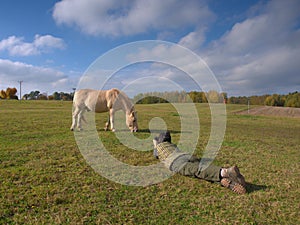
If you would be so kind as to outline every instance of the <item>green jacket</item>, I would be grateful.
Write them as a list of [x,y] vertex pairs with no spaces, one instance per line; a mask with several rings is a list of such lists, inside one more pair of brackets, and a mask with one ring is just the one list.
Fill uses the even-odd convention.
[[158,157],[161,162],[163,162],[166,167],[166,168],[170,169],[173,162],[181,156],[185,155],[189,157],[190,159],[191,155],[180,151],[175,144],[173,144],[168,142],[165,142],[158,144],[156,147]]

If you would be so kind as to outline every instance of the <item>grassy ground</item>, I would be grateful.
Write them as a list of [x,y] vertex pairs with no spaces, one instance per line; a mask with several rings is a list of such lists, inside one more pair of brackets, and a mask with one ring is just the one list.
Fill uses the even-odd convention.
[[[161,183],[145,187],[128,186],[115,183],[96,173],[86,162],[78,149],[73,134],[69,129],[71,121],[71,102],[39,101],[0,101],[0,224],[300,224],[299,214],[300,200],[300,119],[243,115],[234,115],[233,112],[241,110],[246,106],[227,105],[227,128],[223,144],[215,162],[223,166],[237,164],[248,181],[247,194],[240,196],[216,184],[177,175]],[[114,133],[102,131],[107,114],[97,115],[99,135],[106,147],[111,147],[113,156],[133,165],[148,165],[156,162],[151,152],[138,152],[125,148],[117,139]],[[139,127],[142,132],[135,134],[138,138],[145,139],[149,138],[148,123],[152,117],[161,116],[172,131],[180,131],[180,123],[175,110],[168,103],[159,105],[137,105],[139,116]],[[206,104],[197,105],[200,114],[201,134],[195,154],[199,156],[206,145],[210,132],[209,110]],[[175,141],[179,139],[180,133],[174,132],[173,137]]]

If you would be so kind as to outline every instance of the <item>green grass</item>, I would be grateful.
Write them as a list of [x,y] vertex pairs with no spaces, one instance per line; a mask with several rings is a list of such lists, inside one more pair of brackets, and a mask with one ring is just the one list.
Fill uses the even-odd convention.
[[[196,179],[176,175],[161,183],[145,187],[128,186],[115,183],[96,173],[85,161],[76,144],[73,132],[69,131],[71,123],[71,102],[39,101],[0,101],[0,224],[299,224],[300,186],[299,176],[300,172],[300,120],[291,118],[235,115],[231,112],[242,110],[243,106],[227,105],[227,127],[224,142],[215,161],[217,165],[226,166],[237,164],[248,182],[248,194],[240,196],[216,184]],[[135,134],[139,139],[149,139],[149,121],[154,117],[161,117],[173,132],[174,142],[178,141],[180,136],[180,117],[174,108],[168,104],[159,104],[155,105],[137,105],[140,132]],[[96,118],[99,135],[104,144],[116,158],[133,165],[148,165],[156,162],[151,151],[141,152],[128,149],[119,142],[114,133],[102,131],[108,114],[98,114]],[[201,128],[200,136],[195,154],[200,156],[208,141],[210,129],[210,120],[209,109],[206,104],[198,104]]]

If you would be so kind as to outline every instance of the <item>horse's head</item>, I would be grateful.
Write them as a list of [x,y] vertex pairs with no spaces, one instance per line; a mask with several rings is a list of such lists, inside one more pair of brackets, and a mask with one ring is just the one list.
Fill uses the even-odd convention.
[[137,132],[138,128],[137,117],[137,112],[134,111],[134,108],[130,113],[126,114],[126,123],[131,132]]

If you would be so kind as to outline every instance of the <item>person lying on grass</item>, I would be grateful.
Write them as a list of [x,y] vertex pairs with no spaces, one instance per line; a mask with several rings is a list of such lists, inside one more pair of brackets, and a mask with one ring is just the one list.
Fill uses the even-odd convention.
[[244,177],[240,172],[237,166],[233,166],[228,168],[224,168],[214,165],[210,165],[204,169],[201,166],[200,161],[201,159],[195,157],[190,154],[185,153],[181,151],[176,145],[171,142],[171,136],[169,131],[159,133],[159,136],[153,139],[154,149],[153,155],[162,162],[166,168],[173,172],[175,172],[185,176],[189,176],[198,178],[213,182],[219,182],[223,186],[228,188],[238,194],[246,194],[246,185]]

